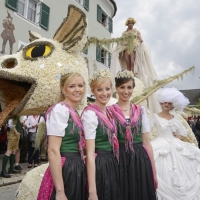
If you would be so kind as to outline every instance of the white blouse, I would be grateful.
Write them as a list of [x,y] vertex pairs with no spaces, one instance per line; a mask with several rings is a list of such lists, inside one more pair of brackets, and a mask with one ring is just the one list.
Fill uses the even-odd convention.
[[35,119],[33,115],[29,115],[31,116],[28,116],[26,121],[25,122],[26,126],[27,124],[28,132],[34,132],[38,129],[36,127],[32,128],[32,126],[38,125],[40,122],[44,122],[45,121],[43,117],[38,115]]
[[69,115],[69,110],[65,105],[57,104],[55,106],[50,112],[47,116],[46,124],[47,130],[47,135],[57,136],[64,137],[65,135],[65,129],[66,129],[68,125]]
[[96,139],[96,130],[98,126],[98,120],[97,116],[95,112],[91,110],[87,110],[83,112],[81,118],[82,123],[84,131],[85,137],[85,139]]
[[[96,139],[96,130],[98,126],[98,120],[97,116],[95,112],[91,110],[87,110],[82,113],[81,120],[82,122],[85,135],[85,139]],[[144,106],[141,106],[142,112],[142,133],[146,133],[150,131],[149,121],[147,116],[146,111]],[[128,117],[130,116],[125,116],[127,120],[127,117],[130,118]]]

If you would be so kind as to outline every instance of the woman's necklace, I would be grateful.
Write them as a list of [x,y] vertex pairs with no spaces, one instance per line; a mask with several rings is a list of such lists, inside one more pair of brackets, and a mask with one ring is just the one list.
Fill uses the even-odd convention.
[[125,109],[123,109],[120,107],[123,111],[127,111],[131,108]]
[[130,105],[127,109],[123,109],[118,103],[119,107],[123,110],[121,111],[125,111],[124,112],[129,110],[130,109]]

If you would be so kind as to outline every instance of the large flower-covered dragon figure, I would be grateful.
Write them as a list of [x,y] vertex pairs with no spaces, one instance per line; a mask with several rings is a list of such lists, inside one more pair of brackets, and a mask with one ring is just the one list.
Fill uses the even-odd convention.
[[[0,114],[0,126],[8,119],[6,118],[20,115],[26,115],[39,114],[46,110],[50,106],[56,102],[59,95],[59,80],[61,75],[70,71],[77,71],[83,75],[86,83],[88,82],[88,70],[85,61],[80,54],[87,40],[87,30],[86,15],[81,10],[71,4],[68,9],[68,14],[54,35],[53,39],[47,39],[34,32],[29,31],[30,39],[30,43],[17,53],[12,55],[8,55],[0,57],[0,98],[1,106],[3,111]],[[78,105],[81,110],[86,103],[86,98]]]

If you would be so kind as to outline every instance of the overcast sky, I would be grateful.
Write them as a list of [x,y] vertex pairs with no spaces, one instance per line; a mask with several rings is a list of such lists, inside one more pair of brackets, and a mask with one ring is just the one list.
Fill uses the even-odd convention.
[[200,89],[200,16],[200,0],[122,0],[115,0],[117,5],[117,13],[113,19],[114,27],[112,37],[120,37],[123,31],[126,29],[125,22],[128,17],[133,17],[137,22],[135,26],[141,33],[144,41],[151,51],[153,63],[158,75],[159,79],[163,79],[181,72],[186,69],[195,65],[195,69],[194,73],[189,72],[189,74],[184,76],[183,81],[174,81],[167,85],[176,87],[178,89]]

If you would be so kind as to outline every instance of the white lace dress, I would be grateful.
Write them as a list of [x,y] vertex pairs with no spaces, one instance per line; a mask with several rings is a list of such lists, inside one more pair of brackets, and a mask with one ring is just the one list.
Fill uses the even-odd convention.
[[157,172],[158,184],[157,194],[158,196],[158,200],[200,200],[200,150],[193,144],[181,141],[180,139],[174,137],[173,133],[179,135],[186,136],[187,132],[185,128],[180,121],[175,115],[173,119],[169,120],[160,117],[156,114],[153,114],[150,120],[150,127],[156,126],[158,137],[152,141],[152,144]]

